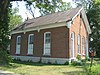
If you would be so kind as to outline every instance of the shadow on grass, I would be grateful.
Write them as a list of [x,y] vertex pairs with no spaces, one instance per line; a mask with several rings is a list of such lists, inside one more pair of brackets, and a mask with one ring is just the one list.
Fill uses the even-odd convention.
[[45,64],[40,63],[36,62],[32,62],[24,61],[18,61],[14,60],[13,63],[25,65],[38,66],[44,66]]
[[68,72],[61,72],[65,75],[80,75],[84,72],[82,71],[72,71]]
[[[60,64],[56,64],[46,63],[48,64],[44,63],[34,62],[22,61],[14,61],[12,62],[18,64],[22,65],[20,64],[25,65],[38,66],[65,66]],[[67,65],[66,64],[66,66],[67,66]]]
[[[23,61],[13,60],[15,61],[11,61],[13,62],[8,65],[2,65],[3,70],[10,69],[12,69],[13,67],[13,69],[27,65],[32,66],[42,66],[40,67],[45,66],[63,66],[65,65],[53,64],[49,64],[51,63],[45,64],[37,62],[31,62]],[[65,66],[67,66],[66,64]]]

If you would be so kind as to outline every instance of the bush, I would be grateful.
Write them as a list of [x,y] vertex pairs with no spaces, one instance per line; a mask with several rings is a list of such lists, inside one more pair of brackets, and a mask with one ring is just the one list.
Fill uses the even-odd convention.
[[74,67],[75,66],[77,65],[77,61],[71,61],[71,63]]
[[81,55],[78,54],[76,58],[79,60],[81,60]]
[[97,66],[92,66],[91,68],[89,67],[85,67],[84,70],[85,68],[85,72],[81,75],[100,75],[100,70],[99,72],[100,66],[100,65],[95,65]]
[[7,52],[3,50],[0,50],[0,65],[2,65],[9,64],[12,60],[9,54],[7,54]]
[[94,58],[95,61],[100,61],[100,58]]
[[76,66],[82,66],[84,64],[80,61],[73,61],[72,60],[71,65]]
[[69,65],[69,61],[67,61],[66,60],[65,65]]

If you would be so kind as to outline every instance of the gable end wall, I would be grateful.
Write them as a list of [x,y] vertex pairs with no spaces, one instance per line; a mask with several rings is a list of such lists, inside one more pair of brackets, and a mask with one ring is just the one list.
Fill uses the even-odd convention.
[[[75,34],[75,39],[74,37],[75,41],[74,46],[75,44],[74,48],[75,50],[74,53],[76,58],[78,54],[78,44],[77,46],[78,42],[78,40],[77,39],[79,38],[77,38],[79,33],[81,37],[80,43],[81,57],[84,58],[86,56],[82,54],[82,37],[85,37],[85,42],[84,40],[85,44],[86,45],[86,38],[88,38],[88,33],[86,29],[86,26],[85,26],[83,21],[80,15],[80,13],[73,21],[73,23],[70,28],[69,33],[69,39],[70,37],[69,44],[69,49],[70,53],[69,53],[71,58],[72,54],[71,56],[71,46],[72,48],[71,43],[71,33],[74,32]],[[86,46],[85,47],[84,53],[86,54]]]

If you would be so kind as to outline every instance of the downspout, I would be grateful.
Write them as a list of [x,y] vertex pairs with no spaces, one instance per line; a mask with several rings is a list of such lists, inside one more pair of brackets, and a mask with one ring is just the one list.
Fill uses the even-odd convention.
[[[38,33],[39,33],[41,29],[40,28],[39,26],[36,28]],[[42,61],[42,55],[40,55],[40,58],[39,63],[43,62]]]
[[70,28],[73,22],[72,20],[68,20],[70,21],[66,21],[66,24],[68,25],[66,25],[68,29],[68,56],[69,62],[71,62],[71,58],[70,53],[71,55],[71,51],[70,48],[71,50],[70,45]]

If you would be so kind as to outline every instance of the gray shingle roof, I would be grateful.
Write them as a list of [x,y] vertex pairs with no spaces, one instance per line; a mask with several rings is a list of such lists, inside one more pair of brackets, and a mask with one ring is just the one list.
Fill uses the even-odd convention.
[[27,21],[26,21],[22,24],[21,24],[13,29],[13,31],[16,30],[21,30],[33,27],[45,25],[56,23],[67,21],[71,20],[78,12],[81,8],[82,7],[76,7],[78,8],[73,8],[69,10],[62,12],[58,12],[51,14],[40,17],[34,18],[36,19],[31,19]]

